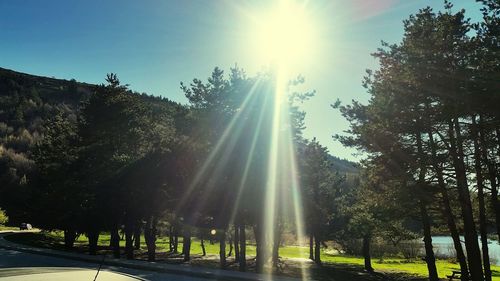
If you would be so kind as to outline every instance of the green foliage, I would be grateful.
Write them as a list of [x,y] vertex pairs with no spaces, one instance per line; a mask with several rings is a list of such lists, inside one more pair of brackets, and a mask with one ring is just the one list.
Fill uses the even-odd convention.
[[309,234],[317,236],[317,239],[326,240],[332,233],[331,224],[332,220],[338,222],[338,213],[339,203],[338,199],[344,195],[347,190],[343,190],[346,178],[337,173],[339,172],[333,169],[331,159],[326,148],[320,145],[318,141],[315,139],[306,142],[299,146],[299,151],[300,179],[302,191],[303,204],[305,212],[305,220],[307,223],[307,230]]
[[65,229],[70,227],[75,228],[76,220],[76,215],[79,211],[79,194],[75,189],[74,179],[70,176],[74,174],[72,166],[77,158],[77,146],[78,139],[76,122],[70,119],[62,113],[60,113],[48,120],[45,126],[45,134],[41,141],[37,143],[33,150],[36,164],[38,170],[37,179],[37,188],[33,191],[33,195],[38,199],[32,202],[36,211],[31,216],[30,221],[41,227],[48,229],[60,228]]
[[[119,85],[115,75],[107,77],[111,86],[96,86],[80,83],[74,80],[68,81],[28,75],[0,69],[0,140],[0,205],[7,209],[12,222],[16,223],[30,221],[50,229],[68,227],[69,222],[75,224],[82,215],[80,206],[85,194],[78,179],[85,176],[82,173],[85,162],[80,159],[92,156],[90,145],[96,148],[94,156],[101,156],[100,167],[93,167],[96,174],[88,177],[102,182],[109,178],[99,177],[98,173],[109,175],[118,174],[117,167],[124,167],[154,150],[169,151],[168,145],[175,133],[173,126],[183,122],[183,107],[166,99],[136,94]],[[94,123],[88,124],[85,117],[94,118]],[[101,97],[91,93],[95,90],[101,92]],[[106,91],[110,94],[102,99]]]
[[[261,211],[246,205],[246,201],[235,206],[238,197],[250,196],[257,202],[263,202],[264,172],[268,146],[266,139],[270,134],[270,129],[272,86],[268,76],[247,78],[243,71],[236,68],[232,69],[229,78],[224,77],[224,72],[216,67],[206,83],[198,79],[193,80],[189,87],[182,84],[182,88],[190,102],[193,119],[193,126],[189,136],[196,140],[199,145],[197,156],[200,166],[195,167],[196,175],[191,186],[191,190],[184,202],[180,202],[179,208],[195,213],[189,214],[189,218],[199,217],[201,221],[205,221],[205,214],[214,219],[213,224],[226,228],[232,216],[230,209],[235,211],[241,220],[242,212],[257,212]],[[251,219],[259,217],[256,213]],[[252,155],[248,154],[253,151]]]
[[[105,229],[125,221],[124,214],[135,221],[139,219],[145,214],[139,210],[144,208],[152,198],[161,199],[153,193],[145,192],[144,185],[150,183],[147,188],[155,190],[162,187],[162,182],[152,184],[143,178],[154,178],[156,174],[162,173],[157,167],[157,162],[147,164],[154,166],[148,170],[139,169],[147,159],[158,160],[147,156],[152,154],[170,151],[170,144],[175,134],[175,130],[172,118],[167,112],[157,111],[146,103],[140,96],[129,91],[126,86],[122,86],[115,74],[108,74],[107,79],[108,85],[99,85],[82,108],[78,125],[78,160],[74,163],[77,168],[75,182],[83,197],[81,205],[86,215],[82,224],[85,230],[89,228]],[[109,197],[113,197],[117,200],[111,205],[106,203]],[[124,182],[125,177],[130,180]],[[143,195],[150,195],[146,199]]]
[[[498,13],[500,7],[492,1],[483,1],[483,22],[472,24],[470,20],[465,18],[465,11],[452,12],[450,2],[445,1],[445,12],[435,12],[428,6],[404,21],[404,38],[399,44],[382,43],[382,47],[373,54],[380,62],[380,70],[367,72],[364,85],[371,97],[366,105],[357,102],[344,106],[335,105],[351,124],[348,136],[336,136],[343,144],[361,149],[369,155],[365,163],[369,173],[365,176],[367,187],[361,197],[365,200],[356,213],[365,210],[354,225],[360,225],[367,230],[382,227],[390,230],[389,237],[393,236],[394,231],[407,235],[404,221],[418,218],[422,223],[425,241],[430,241],[431,229],[430,223],[438,217],[447,223],[450,232],[458,241],[459,237],[456,225],[462,223],[468,257],[467,262],[473,280],[483,280],[482,261],[487,279],[488,256],[481,258],[477,240],[476,223],[471,198],[477,197],[481,203],[486,199],[481,190],[484,186],[483,175],[488,174],[491,188],[490,205],[496,206],[491,214],[499,225],[498,193],[496,176],[499,172],[492,167],[498,164],[498,141],[498,109],[489,105],[498,103],[498,79],[492,78],[498,76]],[[485,206],[478,205],[481,236],[486,237],[486,225]],[[431,274],[434,255],[431,244],[427,243],[426,253],[431,279],[437,280],[436,274]],[[393,214],[392,219],[401,221],[389,228],[384,222],[387,214]],[[460,216],[456,223],[455,209],[459,209]],[[472,184],[478,186],[479,193],[472,190]],[[487,247],[487,241],[483,239],[483,253]],[[467,150],[471,147],[475,148],[474,154]],[[465,257],[459,257],[466,266]]]
[[8,221],[8,217],[5,212],[4,210],[0,209],[0,225],[5,225]]

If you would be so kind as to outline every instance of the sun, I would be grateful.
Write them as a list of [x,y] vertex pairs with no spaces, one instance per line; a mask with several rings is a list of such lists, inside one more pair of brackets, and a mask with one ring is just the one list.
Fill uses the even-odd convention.
[[276,67],[289,69],[298,67],[309,59],[314,54],[316,39],[316,31],[313,25],[313,20],[308,14],[305,6],[296,1],[290,0],[279,0],[269,11],[260,13],[255,23],[253,40],[254,44],[255,55],[259,63],[270,65]]

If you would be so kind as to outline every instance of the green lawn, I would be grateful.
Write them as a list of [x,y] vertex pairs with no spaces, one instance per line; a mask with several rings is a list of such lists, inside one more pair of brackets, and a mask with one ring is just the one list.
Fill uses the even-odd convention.
[[[400,258],[385,258],[381,260],[373,257],[372,264],[376,271],[395,272],[406,273],[421,276],[427,276],[427,268],[425,262],[418,260],[408,260]],[[29,244],[37,246],[46,247],[63,248],[63,239],[62,232],[44,232],[40,233],[25,234],[13,239],[17,242]],[[333,255],[322,252],[322,261],[328,264],[342,264],[362,267],[364,263],[363,258],[343,255]],[[287,258],[308,258],[308,248],[295,246],[286,246],[280,248],[280,256]],[[441,278],[445,278],[453,270],[459,270],[459,265],[447,260],[437,260],[436,264],[438,269],[438,273]],[[169,246],[168,237],[159,237],[157,240],[157,252],[167,252]],[[205,240],[205,247],[208,255],[218,255],[219,251],[219,244],[215,242],[212,245],[209,240]],[[191,253],[195,255],[202,253],[200,241],[194,238],[191,245]],[[98,245],[103,246],[108,246],[110,241],[110,234],[100,234]],[[82,235],[76,240],[75,245],[79,248],[87,246],[87,238]],[[493,276],[493,280],[500,281],[500,266],[492,266]],[[247,256],[255,256],[255,245],[249,244],[247,247]],[[141,237],[141,249],[145,251],[146,247],[143,237]],[[179,251],[182,251],[182,238],[180,238],[179,245]],[[125,245],[125,241],[121,240],[120,244],[123,248]],[[229,251],[229,246],[226,247],[227,251]]]
[[[390,258],[381,260],[377,259],[372,259],[372,265],[375,270],[397,272],[405,272],[421,276],[427,276],[427,267],[425,261],[417,260],[408,261],[404,259]],[[357,265],[363,266],[364,262],[363,258],[338,255],[323,255],[323,261],[330,263]],[[444,278],[448,275],[450,275],[453,270],[459,270],[459,265],[446,260],[437,260],[436,264],[438,271],[439,278]],[[492,273],[492,280],[500,281],[500,266],[491,265]]]
[[19,230],[19,227],[15,227],[9,226],[0,225],[0,231],[13,230]]

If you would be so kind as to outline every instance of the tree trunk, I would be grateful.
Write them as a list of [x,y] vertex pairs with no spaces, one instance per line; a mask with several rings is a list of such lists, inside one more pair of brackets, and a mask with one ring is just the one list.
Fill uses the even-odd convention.
[[480,250],[479,249],[478,239],[473,216],[472,205],[467,180],[466,169],[464,161],[463,144],[460,126],[456,117],[455,119],[449,122],[450,152],[455,170],[459,200],[461,206],[462,216],[464,224],[464,231],[465,243],[470,274],[472,281],[482,281],[484,280]]
[[265,241],[264,240],[263,234],[261,230],[261,228],[258,224],[254,226],[254,234],[256,242],[256,267],[255,269],[257,273],[262,273],[264,268],[264,261],[265,255],[264,250],[265,252],[264,245]]
[[146,224],[144,230],[144,236],[147,247],[148,253],[148,261],[155,261],[156,251],[156,246],[157,224],[157,220],[156,216],[150,216],[146,222]]
[[443,171],[438,162],[437,157],[436,147],[433,136],[432,131],[428,131],[429,142],[430,146],[432,155],[431,156],[432,164],[435,171],[441,196],[442,196],[443,206],[442,211],[443,215],[446,220],[454,245],[458,261],[460,265],[462,280],[467,281],[469,273],[468,268],[466,257],[464,253],[460,239],[460,237],[455,221],[453,213],[451,206],[449,195],[447,190],[443,175]]
[[[468,280],[467,276],[469,275],[468,267],[466,257],[460,240],[460,236],[455,222],[450,204],[449,196],[443,181],[440,193],[441,193],[443,202],[443,206],[442,211],[447,223],[453,242],[456,253],[457,259],[460,265],[462,280]],[[443,180],[442,175],[439,181]]]
[[126,258],[129,259],[133,259],[134,257],[133,237],[134,230],[134,226],[130,222],[125,225],[125,248]]
[[233,248],[233,240],[231,236],[230,235],[228,243],[229,245],[229,251],[227,256],[230,257],[232,256]]
[[170,252],[173,252],[174,248],[173,235],[173,226],[170,226],[169,229],[169,248]]
[[97,246],[99,235],[99,231],[95,230],[90,230],[87,235],[88,235],[89,247],[89,254],[92,255],[96,255],[97,253]]
[[239,230],[239,225],[234,224],[234,246],[235,258],[235,262],[238,262],[239,260],[240,255],[239,248],[239,241],[240,237]]
[[182,252],[184,256],[184,260],[185,262],[190,260],[191,233],[191,228],[188,226],[184,226],[183,229],[184,229],[183,234],[183,250]]
[[202,256],[206,256],[206,251],[204,243],[204,238],[205,237],[201,236],[200,243],[202,251]]
[[[498,238],[498,241],[500,241],[500,206],[498,200],[498,195],[497,172],[494,163],[489,159],[488,154],[488,149],[486,143],[485,133],[482,127],[483,121],[480,115],[480,142],[482,157],[486,164],[488,169],[488,178],[490,183],[491,193],[491,208],[495,215],[496,230]],[[500,142],[500,136],[496,135],[499,139]],[[500,154],[500,147],[499,152]]]
[[135,250],[139,250],[140,249],[141,237],[141,223],[136,223],[136,225],[134,229],[134,239],[133,237],[134,243],[134,248]]
[[321,265],[321,239],[317,236],[315,234],[314,239],[315,244],[314,251],[314,260],[317,265]]
[[426,255],[424,259],[426,261],[429,275],[429,281],[437,281],[439,280],[436,266],[435,261],[435,257],[433,249],[432,242],[431,230],[430,221],[425,204],[422,200],[419,200],[419,204],[421,216],[424,235],[424,241],[425,251]]
[[114,225],[111,230],[110,237],[110,245],[112,249],[113,253],[113,257],[119,259],[120,257],[120,239],[118,227],[117,225]]
[[[497,187],[496,193],[492,192],[491,197],[492,195],[492,201],[495,205],[493,209],[496,213],[496,217],[500,219],[500,203],[498,199],[498,189],[500,186],[500,171],[498,168],[496,171],[496,177],[497,183],[496,187]],[[497,144],[497,154],[500,159],[500,130],[497,126],[496,130]],[[500,222],[496,222],[498,238],[498,243],[500,243]],[[497,163],[497,167],[499,167],[500,163]]]
[[272,255],[272,261],[273,267],[277,268],[278,267],[279,257],[279,249],[281,241],[281,234],[282,230],[280,221],[279,219],[276,223],[274,231]]
[[178,234],[177,229],[175,229],[174,236],[174,245],[173,249],[174,253],[178,253],[178,239],[179,235]]
[[[314,261],[317,265],[321,265],[321,239],[319,231],[320,229],[319,217],[320,218],[319,210],[315,208],[315,209],[312,210],[316,210],[312,224],[312,232],[314,240]],[[314,204],[319,207],[320,201],[319,186],[319,182],[316,182],[312,185],[313,189],[313,196]]]
[[478,140],[479,138],[475,115],[472,118],[472,134],[474,150],[474,164],[476,175],[476,180],[478,192],[479,218],[479,226],[481,242],[482,257],[484,272],[484,277],[486,281],[491,281],[491,270],[490,265],[488,244],[487,237],[487,228],[485,203],[484,196],[484,187],[482,171],[481,158],[481,153]]
[[240,224],[239,227],[239,239],[240,245],[239,250],[240,248],[239,259],[239,270],[242,271],[246,271],[246,239],[245,224]]
[[312,233],[309,236],[309,259],[314,261],[314,237]]
[[226,232],[227,231],[223,230],[220,235],[220,242],[219,240],[220,249],[219,253],[220,259],[220,266],[221,268],[225,268],[226,264]]
[[369,272],[373,272],[373,268],[371,263],[370,246],[371,239],[370,235],[364,235],[363,238],[363,249],[364,265],[364,269]]
[[423,150],[422,143],[421,133],[419,131],[416,136],[418,155],[419,168],[418,183],[419,191],[417,191],[419,196],[419,204],[422,223],[424,234],[424,241],[426,256],[424,260],[426,261],[429,275],[429,281],[439,281],[435,261],[435,257],[433,249],[432,242],[430,220],[428,215],[424,196],[425,192],[424,185],[425,187],[425,179],[427,171],[426,160],[426,155]]
[[77,236],[77,232],[71,229],[66,229],[68,230],[64,230],[64,244],[67,249],[72,249]]

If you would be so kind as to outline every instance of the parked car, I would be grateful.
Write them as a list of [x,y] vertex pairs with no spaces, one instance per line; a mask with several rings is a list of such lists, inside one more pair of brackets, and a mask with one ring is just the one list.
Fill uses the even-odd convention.
[[21,223],[20,227],[18,228],[21,230],[30,230],[32,229],[32,225],[28,223]]

